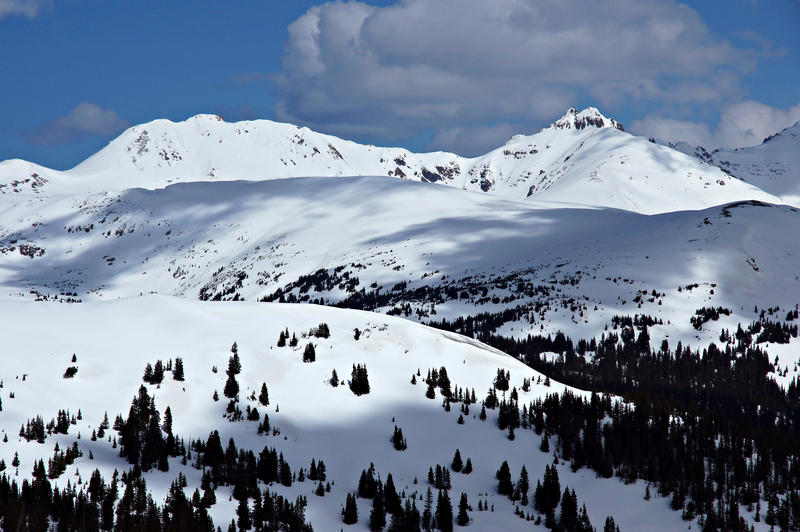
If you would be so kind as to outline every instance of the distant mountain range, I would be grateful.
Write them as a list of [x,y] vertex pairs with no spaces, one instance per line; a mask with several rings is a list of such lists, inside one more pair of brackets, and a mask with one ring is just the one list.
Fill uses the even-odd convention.
[[688,209],[700,209],[727,202],[751,199],[776,203],[782,200],[719,169],[712,160],[706,161],[625,132],[619,123],[602,115],[596,108],[572,109],[550,126],[533,135],[516,135],[502,146],[482,156],[468,159],[448,152],[413,153],[401,148],[385,148],[359,144],[292,125],[263,120],[229,123],[214,115],[198,115],[178,124],[164,119],[131,127],[103,149],[71,170],[60,172],[19,160],[0,162],[0,193],[35,193],[72,194],[81,192],[118,191],[135,187],[153,189],[180,182],[246,180],[259,180],[306,176],[389,176],[407,180],[437,183],[471,191],[487,192],[510,200],[531,198],[563,203],[617,208],[648,214]]

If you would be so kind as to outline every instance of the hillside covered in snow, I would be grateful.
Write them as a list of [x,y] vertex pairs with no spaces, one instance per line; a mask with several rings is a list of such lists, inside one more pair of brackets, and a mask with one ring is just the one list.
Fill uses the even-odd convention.
[[[142,385],[163,419],[168,406],[171,419],[170,433],[186,448],[146,474],[146,482],[156,501],[163,501],[179,473],[186,477],[188,498],[202,481],[208,450],[195,445],[217,430],[224,450],[232,439],[241,451],[275,449],[291,469],[290,476],[267,489],[293,503],[301,497],[308,501],[303,513],[318,531],[343,527],[340,512],[348,493],[357,493],[361,472],[374,464],[375,475],[385,483],[391,475],[396,492],[423,512],[429,486],[428,470],[442,464],[449,472],[447,489],[456,513],[462,491],[468,495],[470,526],[478,530],[520,527],[513,500],[496,492],[495,472],[507,461],[516,482],[523,465],[530,476],[530,492],[553,461],[553,454],[539,450],[544,436],[525,425],[513,441],[497,428],[497,409],[485,409],[486,419],[481,419],[481,405],[458,400],[457,396],[475,394],[483,399],[501,369],[524,406],[566,389],[508,356],[475,341],[386,316],[307,305],[201,303],[159,296],[79,305],[0,304],[6,324],[27,340],[6,345],[8,352],[21,355],[6,359],[2,369],[3,412],[0,416],[0,431],[8,440],[0,446],[13,479],[25,478],[38,458],[51,463],[49,482],[64,489],[68,484],[84,489],[96,468],[108,482],[115,469],[126,470],[126,459],[119,457],[120,435],[112,426],[96,437],[106,414],[112,425],[118,413],[126,419]],[[555,465],[562,486],[575,490],[593,523],[601,525],[612,514],[623,529],[668,530],[680,525],[680,517],[662,504],[643,502],[644,482],[625,485],[564,464]],[[208,513],[222,527],[237,517],[238,498],[234,487],[221,480]],[[41,414],[46,422],[62,410],[67,412],[67,425],[46,433],[41,442],[18,435],[19,429]],[[241,421],[228,411],[229,400],[223,394],[233,344],[242,370],[235,378],[240,390],[235,408],[247,412]],[[182,360],[183,380],[176,380],[170,370],[158,384],[141,381],[146,366],[162,363],[174,369],[177,358]],[[431,369],[445,370],[451,384],[447,392],[434,385],[434,399],[426,397],[426,377]],[[356,396],[350,388],[352,365],[366,366],[370,392]],[[54,446],[69,450],[75,442],[81,454],[59,471],[52,464]],[[346,529],[367,530],[372,500],[357,498],[359,524]],[[325,464],[326,473],[321,481],[308,472],[312,461]],[[297,346],[277,346],[283,330],[299,339]],[[406,449],[397,450],[391,441],[395,428],[401,429]],[[472,471],[451,467],[456,449]],[[315,345],[315,361],[302,361],[307,345]],[[19,464],[12,466],[6,449],[14,448]],[[315,331],[322,323],[328,327],[328,337]],[[342,382],[337,386],[330,382],[335,369]],[[444,408],[445,393],[453,392],[452,403]],[[50,335],[38,334],[43,324],[48,324]],[[75,370],[69,378],[63,377],[68,367]]]

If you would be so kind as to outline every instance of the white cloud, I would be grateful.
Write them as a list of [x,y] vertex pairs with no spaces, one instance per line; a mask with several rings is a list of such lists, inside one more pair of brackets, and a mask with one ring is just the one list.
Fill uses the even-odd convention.
[[557,117],[583,96],[610,108],[633,102],[663,101],[679,104],[720,101],[738,89],[738,76],[754,65],[755,53],[738,50],[728,42],[712,35],[695,11],[672,0],[567,0],[536,2],[521,0],[404,0],[384,8],[356,2],[334,2],[314,7],[290,25],[281,71],[275,79],[278,118],[342,134],[376,134],[388,138],[403,138],[427,129],[442,130],[434,135],[439,147],[447,148],[443,140],[464,138],[464,128],[496,122],[515,123],[518,131]]
[[27,134],[26,138],[31,143],[47,145],[71,143],[90,135],[110,136],[118,133],[129,126],[129,122],[118,115],[115,111],[102,108],[98,104],[84,102],[79,104],[68,114],[48,123],[42,125]]
[[752,100],[748,100],[737,103],[726,108],[723,112],[715,132],[715,141],[719,146],[728,147],[740,147],[753,146],[761,143],[768,136],[794,124],[800,120],[800,103],[788,109],[778,109]]
[[17,15],[25,16],[29,18],[33,18],[37,16],[41,10],[52,6],[52,0],[0,0],[0,20],[6,16]]
[[676,120],[650,115],[631,124],[630,130],[635,133],[675,142],[684,141],[694,145],[702,145],[708,149],[748,147],[760,144],[766,137],[794,124],[800,120],[800,103],[788,109],[780,109],[752,100],[745,100],[725,107],[721,113],[719,121],[713,132],[706,123]]

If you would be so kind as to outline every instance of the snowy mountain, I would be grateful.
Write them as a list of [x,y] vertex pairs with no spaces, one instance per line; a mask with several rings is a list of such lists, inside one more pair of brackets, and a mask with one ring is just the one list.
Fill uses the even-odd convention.
[[[209,515],[217,526],[239,527],[296,530],[376,529],[420,530],[406,521],[423,512],[429,487],[435,501],[437,529],[450,531],[455,520],[479,530],[530,528],[600,529],[610,514],[623,530],[788,528],[792,512],[800,514],[800,495],[794,483],[800,421],[800,311],[800,210],[779,202],[790,182],[776,172],[766,192],[721,171],[713,153],[699,159],[682,145],[673,149],[625,133],[620,125],[592,109],[573,111],[535,135],[513,137],[506,145],[479,158],[363,146],[289,125],[263,121],[229,124],[205,114],[180,123],[157,121],[132,128],[78,167],[62,173],[17,159],[0,165],[0,316],[7,332],[0,367],[0,491],[0,528],[47,529],[47,524],[114,522],[117,529],[207,529]],[[791,160],[792,133],[787,131],[740,157]],[[456,463],[455,450],[472,468],[468,474]],[[320,479],[316,464],[325,461],[328,478]]]
[[716,150],[711,152],[709,161],[731,175],[778,197],[784,202],[791,205],[800,206],[800,121],[794,125],[766,138],[759,146],[729,150]]
[[415,154],[403,149],[362,145],[292,125],[263,120],[229,123],[214,115],[198,115],[180,123],[160,119],[128,129],[99,152],[69,171],[59,172],[14,159],[0,164],[0,193],[50,193],[68,195],[83,192],[119,191],[131,188],[158,189],[173,183],[195,181],[259,180],[307,176],[350,176],[375,175],[442,184],[467,190],[491,193],[509,199],[535,198],[568,203],[612,207],[649,214],[686,209],[698,209],[733,201],[750,200],[777,202],[777,198],[729,176],[712,165],[624,132],[621,125],[591,107],[579,112],[573,109],[540,133],[515,136],[504,145],[480,157],[466,158],[443,152]]

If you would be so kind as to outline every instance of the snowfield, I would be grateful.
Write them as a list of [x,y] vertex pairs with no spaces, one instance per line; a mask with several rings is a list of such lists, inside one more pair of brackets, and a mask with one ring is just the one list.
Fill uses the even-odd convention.
[[[539,450],[541,436],[520,429],[512,442],[497,428],[496,411],[488,411],[487,421],[478,420],[480,405],[472,405],[463,425],[456,424],[460,409],[455,402],[450,413],[443,410],[441,397],[426,399],[423,379],[428,369],[446,366],[453,385],[474,390],[481,400],[499,367],[508,371],[523,403],[566,389],[555,382],[545,388],[542,376],[510,357],[470,339],[424,327],[405,320],[364,312],[305,305],[201,302],[162,296],[146,296],[109,302],[62,305],[10,302],[0,303],[5,328],[16,332],[6,343],[0,374],[3,382],[0,431],[10,439],[0,445],[0,455],[9,465],[16,450],[20,454],[19,479],[29,476],[34,459],[51,457],[56,441],[64,449],[76,441],[84,454],[54,483],[85,482],[96,467],[108,479],[115,468],[122,471],[130,467],[107,440],[90,441],[106,411],[112,421],[117,413],[126,416],[147,363],[183,357],[186,381],[177,382],[168,374],[160,387],[147,385],[161,413],[169,405],[175,433],[187,440],[207,437],[212,430],[220,430],[224,447],[232,436],[238,447],[251,448],[257,454],[266,445],[279,449],[295,470],[321,458],[325,462],[332,490],[323,497],[314,495],[314,481],[271,488],[291,498],[304,493],[310,502],[306,513],[316,530],[367,530],[368,500],[359,499],[359,524],[345,528],[339,514],[347,493],[355,490],[360,473],[373,461],[382,478],[391,472],[398,490],[425,496],[427,468],[440,464],[449,466],[456,448],[473,462],[474,470],[470,475],[452,473],[451,499],[465,492],[475,508],[479,498],[495,506],[494,512],[471,512],[473,530],[494,530],[534,526],[514,515],[511,501],[496,493],[495,470],[507,459],[515,479],[524,463],[534,484],[554,457]],[[644,484],[625,485],[615,479],[601,480],[590,470],[571,471],[567,463],[557,466],[562,485],[575,489],[596,527],[612,514],[623,530],[673,530],[687,526],[661,497],[644,502]],[[257,422],[225,420],[224,372],[233,342],[237,342],[243,371],[239,377],[242,401],[267,414],[280,435],[257,435]],[[18,437],[19,426],[39,413],[48,421],[61,408],[83,416],[65,435],[49,436],[44,445]],[[189,481],[188,497],[200,482],[201,472],[172,458],[169,472],[151,471],[145,475],[156,499],[162,499],[180,470]],[[354,362],[367,364],[371,393],[357,398],[345,385],[333,387],[327,382],[333,370],[346,379]],[[216,524],[223,526],[235,517],[236,500],[229,501],[231,487],[220,487],[211,512]],[[323,322],[330,326],[330,338],[301,338],[298,348],[276,347],[278,335],[285,328],[299,336]],[[394,425],[401,427],[408,442],[407,451],[395,451],[390,441]],[[262,381],[269,387],[269,408],[244,398],[259,392]],[[317,362],[304,365],[301,352],[309,340],[316,344]],[[72,379],[61,377],[68,365],[79,367]],[[530,392],[520,391],[523,377],[534,381]],[[409,381],[419,368],[422,374],[415,386]],[[354,328],[364,331],[356,342]],[[220,395],[219,403],[212,400],[215,389]]]
[[[548,334],[562,331],[576,338],[600,337],[614,314],[649,314],[669,325],[655,327],[654,348],[663,337],[701,347],[717,338],[722,328],[755,320],[754,306],[793,308],[800,293],[800,245],[791,235],[800,233],[800,215],[795,208],[751,202],[650,216],[620,210],[563,208],[557,203],[508,201],[489,195],[387,178],[298,178],[257,182],[183,183],[156,190],[135,189],[118,194],[97,194],[81,198],[39,199],[41,207],[23,203],[4,211],[0,244],[0,284],[4,298],[48,298],[101,300],[155,293],[202,299],[284,300],[341,302],[378,290],[384,296],[373,305],[381,313],[410,305],[403,315],[425,321],[529,305],[532,319],[507,323],[500,332],[525,337],[529,332]],[[689,323],[697,308],[720,305],[733,311],[729,321],[711,322],[698,332]]]

